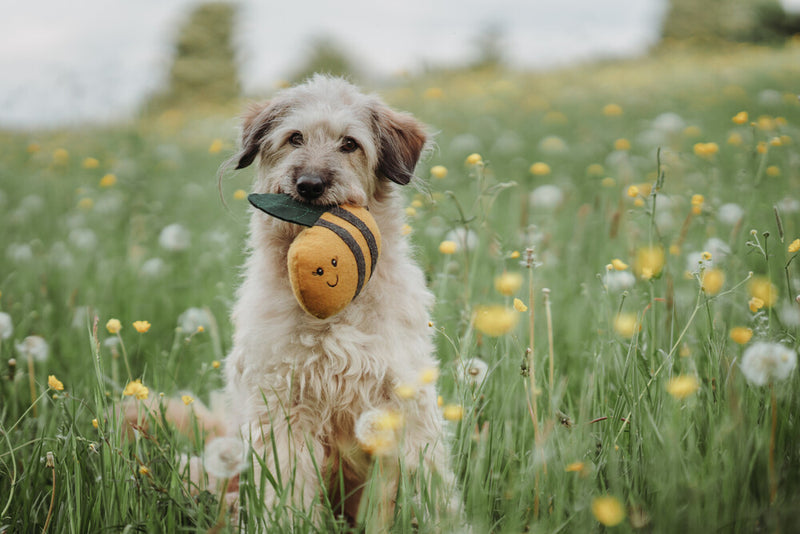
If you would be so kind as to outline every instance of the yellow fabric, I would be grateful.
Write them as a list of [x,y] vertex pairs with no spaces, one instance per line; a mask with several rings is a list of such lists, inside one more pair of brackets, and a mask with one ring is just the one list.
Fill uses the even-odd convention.
[[[358,270],[356,260],[349,246],[334,231],[320,225],[319,221],[315,225],[301,232],[289,248],[287,260],[290,280],[294,294],[299,304],[307,313],[322,319],[332,316],[344,309],[355,297],[358,281]],[[355,241],[362,252],[365,262],[365,286],[371,275],[371,255],[366,241],[361,231],[345,220],[327,211],[320,219],[335,224],[345,230]],[[350,206],[340,206],[365,223],[375,237],[379,254],[380,250],[380,235],[374,219],[365,208]]]

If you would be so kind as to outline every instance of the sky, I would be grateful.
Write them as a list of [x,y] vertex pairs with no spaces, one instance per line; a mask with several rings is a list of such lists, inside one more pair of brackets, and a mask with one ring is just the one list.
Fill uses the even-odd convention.
[[[413,71],[422,65],[465,62],[473,53],[475,36],[492,24],[503,29],[509,59],[515,67],[544,68],[602,57],[627,57],[641,54],[656,40],[666,0],[458,0],[351,0],[345,3],[320,0],[271,1],[238,0],[239,12],[237,40],[244,90],[249,93],[267,90],[289,75],[303,59],[309,40],[323,35],[335,38],[376,79],[404,70]],[[30,128],[116,120],[131,115],[146,97],[164,82],[171,58],[171,45],[178,27],[195,0],[40,0],[36,2],[7,2],[0,23],[0,127]],[[784,0],[784,4],[800,7],[800,0]]]

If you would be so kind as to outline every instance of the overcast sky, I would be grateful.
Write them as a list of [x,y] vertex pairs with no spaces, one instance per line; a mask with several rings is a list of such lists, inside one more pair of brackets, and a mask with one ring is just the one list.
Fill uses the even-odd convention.
[[[345,2],[318,0],[273,1],[240,0],[238,44],[245,90],[250,92],[269,87],[292,72],[305,53],[308,40],[319,35],[333,36],[376,77],[419,67],[423,63],[461,62],[473,54],[472,43],[481,30],[494,23],[504,30],[509,59],[520,67],[544,67],[596,57],[640,55],[656,39],[666,0],[458,0],[352,0]],[[5,3],[0,27],[0,126],[40,126],[88,120],[106,120],[130,114],[147,93],[160,85],[170,64],[170,45],[181,20],[195,0],[40,0]],[[785,4],[800,6],[800,0],[784,0]]]

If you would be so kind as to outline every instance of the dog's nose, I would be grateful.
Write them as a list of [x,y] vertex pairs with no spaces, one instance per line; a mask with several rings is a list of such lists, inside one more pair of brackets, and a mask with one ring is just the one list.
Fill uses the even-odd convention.
[[310,200],[316,199],[322,195],[325,189],[325,184],[322,178],[316,175],[303,175],[296,181],[296,188],[299,195],[305,199]]

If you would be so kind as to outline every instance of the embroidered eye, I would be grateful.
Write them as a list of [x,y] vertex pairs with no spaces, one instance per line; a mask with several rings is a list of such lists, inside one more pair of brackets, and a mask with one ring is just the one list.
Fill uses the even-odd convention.
[[324,273],[324,270],[320,267],[318,267],[314,273],[311,273],[321,277]]
[[331,261],[332,266],[336,267],[337,265],[337,259],[335,258],[334,257]]
[[290,144],[295,147],[299,147],[303,145],[304,140],[303,135],[299,132],[295,132],[290,136],[289,141]]
[[354,139],[350,137],[345,137],[342,143],[340,150],[345,153],[351,153],[358,149],[359,147],[358,143]]

